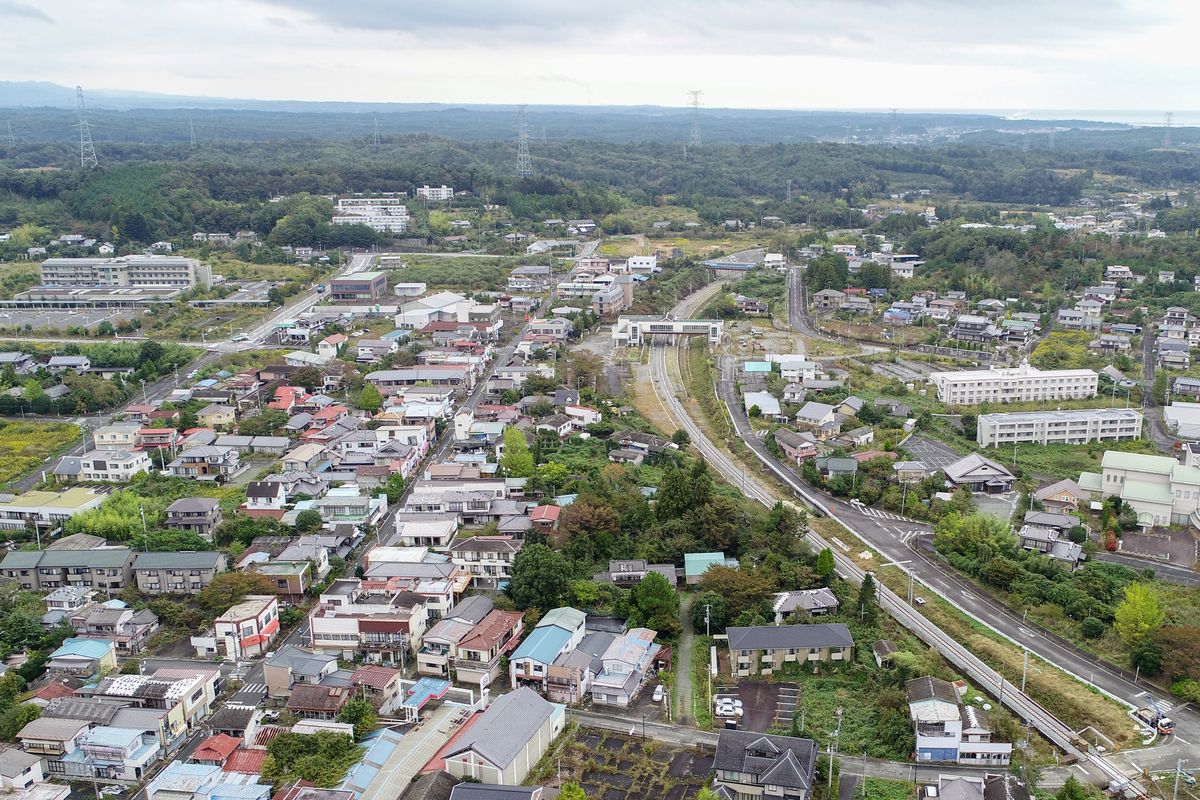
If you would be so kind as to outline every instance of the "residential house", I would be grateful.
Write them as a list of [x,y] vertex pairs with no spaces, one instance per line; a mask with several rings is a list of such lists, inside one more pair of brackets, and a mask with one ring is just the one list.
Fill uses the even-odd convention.
[[822,441],[832,438],[840,433],[840,422],[833,406],[813,401],[809,401],[798,411],[795,418],[797,426],[812,433],[817,439]]
[[179,457],[166,466],[174,476],[201,480],[225,480],[240,469],[240,458],[236,450],[228,447],[202,446],[191,448],[182,452]]
[[854,643],[848,628],[843,623],[771,626],[729,627],[727,631],[732,666],[738,677],[757,674],[770,675],[790,663],[805,664],[815,662],[851,661]]
[[40,756],[12,747],[5,747],[0,750],[0,788],[7,792],[18,792],[28,789],[36,784],[42,783],[45,779],[42,760]]
[[210,584],[216,575],[227,570],[227,556],[221,551],[201,551],[197,552],[152,552],[140,553],[136,556],[133,566],[134,579],[139,592],[148,595],[194,595]]
[[781,625],[785,619],[793,615],[810,616],[820,616],[837,613],[840,604],[837,598],[829,588],[823,587],[815,589],[781,592],[774,594],[773,606],[775,625]]
[[944,680],[927,676],[909,680],[906,684],[906,692],[909,705],[910,718],[914,724],[916,739],[916,757],[918,762],[946,762],[970,765],[1004,767],[1010,762],[1012,743],[991,742],[991,732],[986,713],[981,707],[962,704],[967,687],[965,683],[953,684]]
[[280,626],[278,601],[275,596],[261,595],[249,595],[216,618],[212,633],[191,637],[191,643],[196,648],[198,657],[207,658],[218,656],[237,660],[255,657],[266,653],[277,634]]
[[236,420],[236,410],[233,406],[217,404],[212,404],[205,407],[196,413],[197,421],[202,427],[213,428],[227,428],[233,426]]
[[48,656],[47,667],[50,672],[60,672],[83,677],[97,675],[103,670],[115,671],[117,667],[115,644],[111,641],[85,638],[68,638]]
[[774,433],[774,439],[786,457],[799,465],[808,460],[815,458],[818,454],[818,447],[815,437],[810,433],[801,434],[789,429],[780,427]]
[[1080,505],[1086,502],[1088,495],[1075,480],[1066,478],[1039,489],[1034,494],[1034,499],[1042,505],[1048,512],[1067,513],[1080,511]]
[[293,686],[297,684],[320,684],[329,676],[338,671],[338,663],[336,655],[303,649],[294,645],[286,644],[263,660],[264,680],[266,684],[268,697],[281,698],[289,695]]
[[149,472],[154,466],[145,452],[119,449],[97,449],[86,453],[78,458],[78,473],[74,476],[77,480],[95,482],[128,483],[135,475]]
[[346,660],[360,657],[369,663],[403,665],[420,646],[427,626],[428,614],[426,599],[411,591],[395,589],[392,584],[383,581],[377,589],[371,582],[363,581],[356,587],[348,587],[347,593],[339,595],[325,594],[309,615],[310,646],[315,650],[341,654]]
[[122,449],[127,450],[132,449],[136,446],[138,432],[142,426],[137,421],[127,423],[116,423],[96,428],[93,434],[93,442],[96,450]]
[[510,656],[510,681],[512,686],[533,685],[545,691],[549,668],[560,654],[574,650],[583,638],[585,631],[586,613],[570,607],[563,607],[547,612],[534,629]]
[[485,537],[472,537],[450,544],[449,553],[455,564],[470,572],[472,584],[480,587],[497,588],[511,579],[511,566],[524,541],[509,536],[489,536]]
[[972,453],[944,468],[948,486],[954,488],[967,487],[970,491],[994,494],[1010,491],[1017,478],[1004,467],[996,462],[976,453]]
[[631,705],[644,684],[651,674],[655,657],[661,648],[653,642],[657,632],[644,628],[635,628],[618,636],[600,656],[601,667],[590,680],[591,699],[594,705],[605,705],[625,708]]
[[550,703],[528,687],[522,687],[498,697],[463,734],[442,754],[446,771],[458,779],[469,779],[485,784],[515,786],[523,783],[533,767],[547,751],[566,725],[565,709],[561,705]]
[[213,498],[187,497],[173,502],[166,510],[166,527],[178,530],[189,531],[211,541],[213,533],[223,520],[219,501]]
[[722,729],[719,733],[713,764],[717,797],[741,800],[756,800],[760,798],[786,798],[790,800],[810,800],[814,789],[817,748],[813,740],[787,736],[761,734],[749,731]]
[[736,569],[739,564],[737,559],[729,557],[720,552],[706,552],[704,553],[685,553],[684,558],[684,570],[685,582],[688,586],[698,584],[706,571],[713,566],[723,566]]
[[302,719],[335,720],[341,710],[355,695],[354,688],[346,686],[299,684],[293,687],[286,704],[287,710]]
[[675,586],[677,582],[677,572],[674,564],[651,564],[644,560],[634,559],[632,560],[609,560],[607,571],[595,574],[592,579],[597,582],[611,583],[619,587],[628,588],[638,584],[643,578],[652,573],[657,573],[663,576],[671,586]]
[[812,301],[814,308],[832,310],[838,309],[846,297],[845,293],[831,289],[824,289],[813,294]]

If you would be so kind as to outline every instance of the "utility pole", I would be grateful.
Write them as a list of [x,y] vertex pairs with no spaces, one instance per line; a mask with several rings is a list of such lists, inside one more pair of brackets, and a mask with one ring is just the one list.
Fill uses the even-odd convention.
[[97,168],[98,162],[87,118],[84,97],[82,87],[77,85],[76,89],[77,103],[78,126],[80,131],[80,153],[81,169]]
[[1189,759],[1179,759],[1177,762],[1174,779],[1174,783],[1172,796],[1172,800],[1177,800],[1180,775],[1182,771],[1182,765],[1188,762]]
[[829,761],[827,767],[827,797],[831,791],[834,760],[836,756],[837,748],[837,744],[839,739],[843,713],[843,708],[840,706],[835,709],[836,725],[832,740],[829,747]]
[[1026,684],[1026,680],[1028,668],[1029,651],[1025,648],[1024,652],[1021,685],[1021,692],[1025,694]]
[[706,636],[711,638],[710,625],[711,604],[705,604],[705,611]]

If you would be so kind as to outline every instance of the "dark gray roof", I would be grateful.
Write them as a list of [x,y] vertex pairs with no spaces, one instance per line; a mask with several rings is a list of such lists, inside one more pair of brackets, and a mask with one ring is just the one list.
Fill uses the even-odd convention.
[[958,704],[958,697],[953,685],[947,681],[929,676],[925,676],[907,681],[906,686],[906,691],[908,702],[917,702],[925,700],[936,699],[955,704]]
[[0,565],[3,569],[42,567],[46,568],[81,567],[89,567],[120,568],[130,562],[133,552],[127,548],[101,548],[88,550],[13,551],[8,554]]
[[554,706],[528,687],[522,687],[498,697],[461,739],[444,754],[448,758],[470,750],[500,768],[504,768],[516,758],[552,713]]
[[541,795],[543,789],[539,786],[513,786],[491,785],[476,783],[461,783],[453,787],[450,794],[450,800],[533,800]]
[[151,569],[217,569],[223,566],[225,555],[216,551],[188,551],[186,552],[163,552],[141,553],[137,555],[134,564],[134,570]]
[[460,601],[448,612],[447,617],[462,619],[477,624],[495,607],[491,598],[483,595],[476,595],[464,598]]
[[989,775],[985,778],[984,795],[984,800],[1030,800],[1031,795],[1026,784],[1015,775],[1006,773],[1004,774]]
[[784,648],[805,648],[848,647],[853,646],[853,638],[847,626],[841,623],[824,623],[775,626],[732,627],[727,629],[730,650],[764,650]]
[[266,498],[275,497],[286,493],[286,489],[281,482],[265,481],[251,481],[246,486],[246,493],[248,498],[253,497],[262,497]]
[[239,730],[243,731],[248,727],[254,716],[256,710],[250,706],[226,705],[215,711],[208,723],[213,730]]
[[[434,772],[426,773],[409,785],[401,796],[401,800],[449,800],[457,779],[446,772],[441,770]],[[300,795],[296,800],[310,800],[306,795]],[[475,786],[481,786],[478,784],[465,784]]]
[[[31,766],[40,762],[40,757],[27,753],[20,749],[12,747],[0,748],[0,775],[10,778],[15,778]],[[473,798],[473,800],[484,800],[484,798]],[[510,797],[516,798],[516,794]]]
[[191,497],[185,497],[175,501],[166,510],[168,514],[175,512],[182,513],[206,513],[219,505],[219,501],[213,498]]
[[745,773],[757,776],[758,783],[797,789],[808,789],[811,785],[815,767],[816,744],[809,739],[786,736],[766,735],[748,731],[736,731],[724,729],[720,731],[713,767],[717,772],[726,771]]
[[336,656],[315,653],[292,645],[284,645],[276,653],[267,659],[265,663],[273,667],[290,668],[294,674],[314,677],[320,675],[325,667],[332,662],[336,662]]
[[41,717],[46,718],[81,720],[106,725],[110,723],[123,704],[97,699],[73,697],[65,697],[52,699],[43,710]]

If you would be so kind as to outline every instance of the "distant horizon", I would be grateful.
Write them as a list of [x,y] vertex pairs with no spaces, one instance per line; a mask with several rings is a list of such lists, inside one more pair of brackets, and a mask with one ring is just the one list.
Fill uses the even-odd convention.
[[[748,105],[744,106],[702,106],[701,113],[729,111],[803,113],[885,114],[894,112],[899,115],[928,114],[974,116],[988,116],[1015,121],[1056,121],[1069,120],[1148,127],[1165,125],[1165,111],[1146,109],[1039,107],[928,107],[894,108],[849,105],[800,107]],[[149,90],[104,87],[84,88],[85,95],[94,97],[90,104],[97,109],[112,108],[105,101],[109,98],[125,98],[116,105],[130,109],[185,110],[205,110],[224,104],[271,104],[377,106],[434,106],[508,109],[514,107],[515,103],[466,100],[412,100],[312,99],[167,93]],[[615,108],[658,108],[676,111],[689,111],[689,106],[648,103],[589,103],[544,101],[526,104],[532,110],[542,108],[563,108],[577,110]],[[60,88],[73,93],[73,87],[48,81],[12,81],[0,81],[0,108],[33,108],[34,104],[5,103],[3,97],[3,87],[38,85]],[[1200,109],[1191,110],[1171,111],[1173,127],[1200,126]],[[154,105],[137,106],[137,98],[156,101]],[[50,107],[73,108],[73,94],[71,100]],[[204,101],[203,107],[186,105],[187,100]]]

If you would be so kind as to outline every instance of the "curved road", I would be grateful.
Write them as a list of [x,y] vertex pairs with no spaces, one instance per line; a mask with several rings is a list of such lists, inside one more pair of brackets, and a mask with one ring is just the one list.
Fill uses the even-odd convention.
[[[1063,751],[1093,766],[1100,772],[1104,782],[1129,780],[1123,771],[1102,755],[1089,755],[1070,729],[950,636],[935,626],[888,588],[878,584],[880,605],[924,641],[934,647],[982,687],[990,687],[998,696],[1000,701],[1026,720]],[[689,434],[698,451],[728,480],[735,485],[740,481],[745,495],[769,506],[776,502],[775,495],[754,476],[746,473],[725,451],[717,448],[689,415],[679,399],[683,391],[674,384],[667,369],[666,346],[653,346],[650,361],[653,388],[664,408]],[[791,475],[769,461],[764,464],[807,505],[829,516],[851,531],[855,523],[843,508],[818,497]],[[851,580],[860,581],[865,573],[838,548],[832,547],[820,536],[810,531],[808,537],[817,549],[829,547],[833,553],[840,573]],[[682,301],[673,312],[678,316],[687,316],[703,301],[703,291]],[[741,431],[748,444],[757,439]],[[1134,790],[1144,795],[1140,786]],[[1091,773],[1080,767],[1087,777]]]

